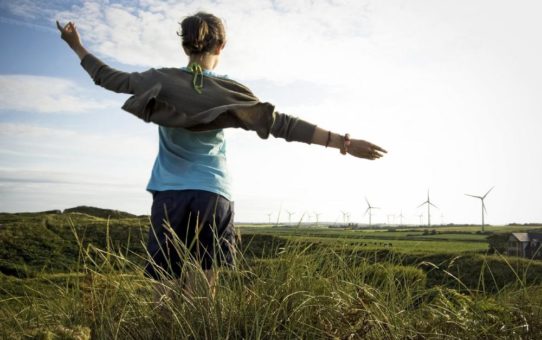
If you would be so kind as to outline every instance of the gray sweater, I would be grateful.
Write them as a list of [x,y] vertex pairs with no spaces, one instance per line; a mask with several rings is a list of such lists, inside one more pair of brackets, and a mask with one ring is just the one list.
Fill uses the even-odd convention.
[[202,94],[195,91],[192,84],[193,73],[177,68],[152,68],[144,72],[124,72],[111,68],[92,54],[87,54],[81,61],[81,66],[89,73],[95,84],[118,93],[134,94],[124,104],[121,108],[148,122],[153,122],[161,126],[186,128],[193,131],[199,131],[233,127],[256,131],[261,138],[266,139],[270,135],[292,141],[311,143],[315,125],[289,115],[277,112],[272,104],[260,101],[247,87],[230,79],[204,76]]

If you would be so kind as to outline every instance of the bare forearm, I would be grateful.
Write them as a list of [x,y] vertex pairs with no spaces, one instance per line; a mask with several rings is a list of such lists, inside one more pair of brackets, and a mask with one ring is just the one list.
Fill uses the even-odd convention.
[[73,48],[73,50],[78,56],[81,61],[89,52],[81,45],[78,45]]
[[[320,145],[340,149],[344,142],[344,136],[323,129],[316,126],[313,136],[312,143]],[[329,137],[329,142],[327,141]]]

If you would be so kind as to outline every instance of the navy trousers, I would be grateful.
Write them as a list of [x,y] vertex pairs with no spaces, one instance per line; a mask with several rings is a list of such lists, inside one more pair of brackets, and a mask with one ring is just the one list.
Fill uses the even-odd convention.
[[215,265],[233,265],[237,238],[233,222],[234,216],[234,206],[233,202],[218,194],[201,190],[167,190],[169,191],[154,191],[151,212],[151,226],[149,230],[147,249],[151,256],[145,268],[145,275],[156,279],[165,278],[180,277],[183,267],[187,261],[197,262],[205,270],[210,269]]

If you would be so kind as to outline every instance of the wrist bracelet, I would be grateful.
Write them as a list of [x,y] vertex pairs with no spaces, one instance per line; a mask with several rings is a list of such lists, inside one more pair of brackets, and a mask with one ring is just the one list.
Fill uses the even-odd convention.
[[343,146],[340,150],[341,154],[346,155],[348,151],[348,147],[349,147],[351,143],[350,136],[347,132],[344,137],[344,141]]
[[328,131],[327,141],[326,142],[325,147],[327,148],[329,145],[331,138],[331,131]]

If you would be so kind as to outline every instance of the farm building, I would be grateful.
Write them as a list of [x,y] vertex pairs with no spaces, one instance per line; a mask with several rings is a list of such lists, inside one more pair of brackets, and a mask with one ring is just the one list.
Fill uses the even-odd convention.
[[508,255],[512,255],[517,256],[531,258],[542,258],[542,233],[511,233],[508,239]]

